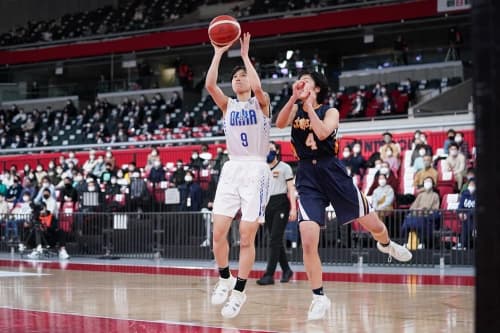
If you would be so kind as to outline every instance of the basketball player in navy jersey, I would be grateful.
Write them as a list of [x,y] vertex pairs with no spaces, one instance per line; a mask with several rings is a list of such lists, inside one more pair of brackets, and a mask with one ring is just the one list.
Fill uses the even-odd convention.
[[[269,197],[268,191],[271,175],[266,159],[269,149],[270,118],[270,102],[268,94],[262,89],[260,80],[251,62],[248,53],[251,34],[245,33],[240,40],[241,48],[241,55],[244,65],[234,68],[232,75],[232,87],[237,99],[229,98],[217,85],[218,69],[222,55],[229,49],[230,45],[219,47],[214,44],[214,55],[206,77],[206,88],[215,102],[222,111],[229,159],[223,166],[213,205],[214,222],[213,237],[213,250],[219,270],[220,278],[212,293],[211,302],[214,305],[224,304],[221,313],[226,319],[237,316],[247,297],[244,291],[247,279],[255,260],[254,240],[260,224],[264,222],[265,210]],[[237,278],[231,276],[228,261],[229,248],[227,235],[234,217],[241,209],[239,269]]]
[[292,125],[292,145],[299,160],[296,176],[296,185],[299,195],[299,227],[302,241],[304,264],[313,293],[313,299],[308,314],[308,320],[322,319],[330,309],[331,303],[328,297],[324,294],[322,284],[322,267],[318,251],[320,228],[325,224],[325,209],[331,202],[338,220],[342,225],[356,220],[369,231],[376,240],[378,249],[399,261],[408,261],[413,257],[407,249],[390,240],[386,227],[372,210],[365,197],[353,183],[344,166],[337,156],[336,136],[339,123],[339,112],[335,109],[323,104],[328,91],[327,79],[319,72],[304,72],[294,84],[292,96],[279,113],[276,122],[277,127],[282,128]]

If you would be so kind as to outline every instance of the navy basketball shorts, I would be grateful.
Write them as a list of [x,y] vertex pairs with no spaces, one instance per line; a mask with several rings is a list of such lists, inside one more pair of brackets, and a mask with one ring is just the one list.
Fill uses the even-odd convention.
[[306,220],[314,221],[322,227],[325,223],[325,208],[331,203],[336,214],[338,222],[342,224],[348,223],[371,212],[371,207],[365,197],[354,184],[352,178],[348,175],[344,165],[341,161],[334,157],[328,157],[323,159],[311,160],[299,160],[296,176],[296,185],[299,196],[299,214],[298,218],[299,222]]

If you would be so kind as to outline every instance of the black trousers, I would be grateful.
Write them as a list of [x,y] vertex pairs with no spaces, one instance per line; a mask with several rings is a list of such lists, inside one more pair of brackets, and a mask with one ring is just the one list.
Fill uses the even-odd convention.
[[265,227],[270,238],[269,244],[270,250],[265,275],[273,276],[275,272],[278,261],[283,272],[290,269],[283,241],[285,229],[288,222],[290,210],[290,203],[286,194],[280,194],[271,196],[266,209],[265,216]]

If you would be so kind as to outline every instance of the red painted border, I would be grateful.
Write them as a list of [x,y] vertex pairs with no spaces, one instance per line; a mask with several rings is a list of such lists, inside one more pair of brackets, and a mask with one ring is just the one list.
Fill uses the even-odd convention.
[[[475,286],[475,276],[424,275],[414,274],[386,274],[364,273],[340,273],[324,272],[323,277],[323,281],[365,283],[408,284],[425,285],[442,285]],[[63,262],[37,262],[42,268],[49,269],[78,270],[102,272],[123,273],[148,274],[175,275],[215,277],[219,275],[215,269],[192,267],[194,268],[175,267],[140,266],[120,265],[115,265]],[[0,260],[0,267],[32,267],[33,262],[20,260]],[[292,279],[302,281],[307,280],[307,276],[305,272],[296,272]],[[253,270],[250,275],[250,278],[257,278],[261,276],[263,272]]]
[[177,323],[158,322],[87,316],[81,315],[53,313],[49,312],[4,308],[0,308],[0,332],[27,332],[50,333],[59,332],[86,333],[90,332],[95,333],[121,333],[125,332],[146,333],[165,333],[169,332],[182,333],[217,333],[221,332],[234,333],[264,333],[269,331],[263,331],[210,327]]

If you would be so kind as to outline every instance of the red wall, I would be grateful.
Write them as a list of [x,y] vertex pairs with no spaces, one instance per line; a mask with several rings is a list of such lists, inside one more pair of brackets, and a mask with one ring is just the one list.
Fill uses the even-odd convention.
[[[0,172],[14,164],[20,169],[28,162],[33,169],[39,161],[45,168],[51,160],[55,160],[57,165],[60,153],[46,153],[44,154],[1,156],[0,157]],[[368,134],[366,135],[346,135],[341,137],[340,144],[340,151],[348,144],[357,139],[362,141],[362,153],[365,158],[369,158],[372,153],[376,152],[383,143],[381,134]],[[150,148],[136,148],[134,149],[114,150],[113,152],[118,166],[135,161],[138,167],[143,167],[146,163],[147,156],[151,150]],[[200,150],[200,145],[188,145],[190,146],[168,147],[159,148],[160,156],[163,163],[175,161],[181,159],[185,162],[189,161],[193,150]],[[434,132],[426,131],[427,136],[427,140],[435,152],[437,148],[442,148],[444,142],[447,136],[445,131]],[[413,132],[393,133],[393,140],[399,143],[403,151],[411,148],[411,143],[413,139]],[[295,161],[289,141],[277,141],[281,146],[283,160],[288,161]],[[464,130],[464,139],[468,142],[471,149],[475,144],[474,130]],[[76,156],[79,160],[81,166],[88,158],[88,152],[76,152]],[[223,145],[210,145],[209,148],[215,158],[217,146],[225,147]],[[97,151],[97,155],[104,155],[105,151]],[[63,154],[67,157],[67,152]]]

